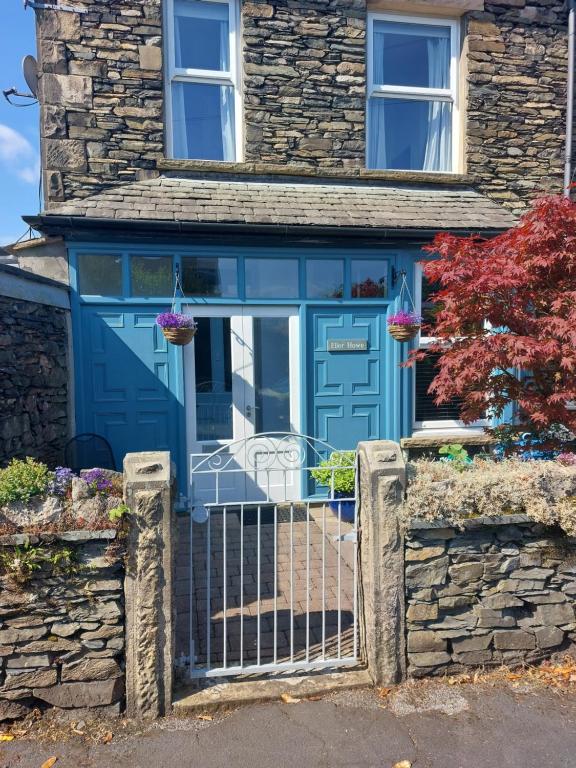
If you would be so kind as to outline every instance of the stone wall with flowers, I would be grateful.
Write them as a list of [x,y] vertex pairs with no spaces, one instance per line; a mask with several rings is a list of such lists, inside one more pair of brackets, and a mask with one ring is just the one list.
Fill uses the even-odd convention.
[[125,638],[124,577],[125,507],[122,496],[122,475],[99,469],[82,472],[80,478],[64,467],[51,472],[38,461],[14,461],[0,473],[0,649],[0,722],[22,718],[35,709],[58,708],[76,716],[92,713],[120,713],[125,697]]

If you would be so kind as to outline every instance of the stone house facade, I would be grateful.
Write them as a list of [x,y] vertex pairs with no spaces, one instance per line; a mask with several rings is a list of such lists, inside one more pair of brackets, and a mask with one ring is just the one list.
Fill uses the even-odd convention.
[[[239,54],[243,134],[239,151],[240,165],[224,170],[252,172],[253,164],[305,169],[311,176],[323,170],[363,171],[366,166],[365,110],[367,91],[366,55],[369,12],[388,11],[456,18],[461,28],[460,78],[462,151],[456,172],[467,176],[480,190],[517,212],[537,194],[562,188],[566,105],[567,48],[567,17],[564,0],[497,0],[439,0],[412,2],[377,0],[276,2],[241,2]],[[98,1],[82,3],[85,14],[37,11],[41,83],[43,159],[47,205],[92,194],[105,186],[157,176],[167,169],[167,120],[164,80],[167,43],[163,18],[164,5],[160,0]]]
[[[419,309],[426,297],[418,265],[420,249],[438,231],[497,233],[511,225],[536,194],[563,191],[568,58],[566,9],[562,0],[163,0],[77,0],[74,13],[54,8],[36,9],[45,211],[26,220],[48,237],[61,237],[69,261],[75,348],[76,431],[103,433],[114,447],[118,464],[128,451],[171,450],[178,465],[182,497],[186,499],[189,456],[262,431],[301,432],[340,448],[353,448],[360,440],[466,435],[455,407],[437,408],[426,391],[434,369],[422,362],[415,372],[398,368],[408,351],[386,334],[386,317],[397,308],[409,309],[404,280]],[[154,322],[157,314],[171,306],[196,317],[199,331],[193,344],[183,349],[167,345]],[[332,342],[355,342],[334,355]]]

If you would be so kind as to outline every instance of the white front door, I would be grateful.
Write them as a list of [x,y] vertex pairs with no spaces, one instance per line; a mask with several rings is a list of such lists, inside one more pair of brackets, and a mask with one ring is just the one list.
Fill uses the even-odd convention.
[[[257,454],[244,455],[238,443],[256,434],[276,432],[298,432],[300,427],[299,370],[299,321],[297,309],[287,307],[193,306],[185,308],[198,322],[198,330],[193,342],[185,348],[186,410],[188,445],[191,456],[190,469],[197,465],[208,455],[222,448],[223,457],[227,455],[226,446],[230,446],[235,458],[217,478],[196,476],[194,491],[195,498],[217,495],[220,502],[274,498],[274,484],[281,480],[272,473],[253,471],[259,460]],[[262,445],[274,445],[274,438]]]

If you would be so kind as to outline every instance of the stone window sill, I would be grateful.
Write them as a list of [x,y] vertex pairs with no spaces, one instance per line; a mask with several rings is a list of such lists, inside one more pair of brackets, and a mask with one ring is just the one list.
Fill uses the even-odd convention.
[[492,437],[482,432],[470,433],[466,434],[462,432],[453,432],[453,433],[413,436],[415,437],[401,439],[400,443],[402,449],[406,450],[411,449],[423,449],[439,447],[455,443],[471,446],[485,446],[494,445],[497,441]]
[[162,159],[157,161],[157,170],[164,172],[169,172],[235,175],[239,176],[294,177],[316,179],[324,179],[328,178],[342,181],[351,180],[366,180],[443,185],[471,185],[472,178],[464,174],[372,170],[363,168],[315,168],[299,165],[279,165],[260,163],[239,163],[212,161]]

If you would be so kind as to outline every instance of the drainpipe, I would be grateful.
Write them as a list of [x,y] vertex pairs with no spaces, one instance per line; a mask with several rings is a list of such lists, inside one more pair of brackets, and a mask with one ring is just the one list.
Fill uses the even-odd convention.
[[571,194],[570,186],[572,182],[572,155],[573,133],[574,109],[575,68],[576,32],[576,0],[569,0],[568,5],[569,12],[568,21],[568,65],[567,88],[566,146],[565,155],[564,188],[564,195],[569,198]]

